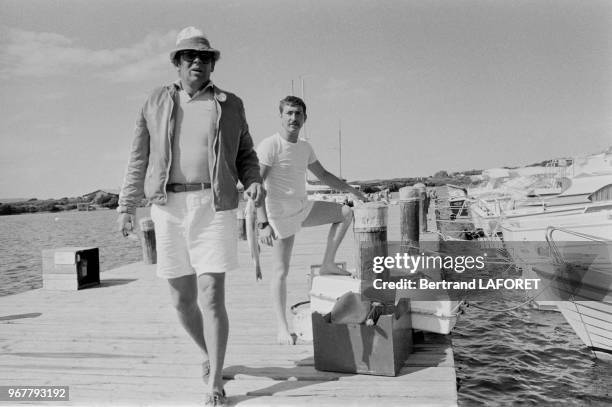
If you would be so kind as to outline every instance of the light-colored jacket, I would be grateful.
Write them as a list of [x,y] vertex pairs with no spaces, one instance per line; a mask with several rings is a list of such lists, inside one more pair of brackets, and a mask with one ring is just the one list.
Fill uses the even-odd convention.
[[[122,189],[120,191],[118,213],[133,213],[144,196],[152,203],[163,205],[167,200],[166,186],[169,176],[172,154],[171,150],[174,133],[179,86],[178,82],[171,85],[155,89],[146,101],[137,119],[134,139]],[[215,136],[208,141],[208,161],[215,211],[229,210],[237,208],[239,199],[238,195],[237,182],[240,181],[246,190],[254,182],[262,183],[259,171],[259,163],[248,128],[242,101],[236,95],[222,90],[213,85],[214,98],[218,111]]]

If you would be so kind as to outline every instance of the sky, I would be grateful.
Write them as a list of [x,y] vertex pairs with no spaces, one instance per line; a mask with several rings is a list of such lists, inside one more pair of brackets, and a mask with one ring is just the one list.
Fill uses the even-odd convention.
[[[222,55],[211,77],[217,86],[238,94],[243,100],[252,137],[256,144],[279,129],[278,101],[290,93],[304,97],[309,109],[305,132],[325,168],[351,181],[433,175],[437,170],[456,171],[526,165],[546,159],[583,155],[600,151],[612,145],[612,1],[545,0],[441,0],[399,1],[327,0],[119,1],[1,0],[0,5],[0,198],[55,198],[79,196],[101,188],[118,189],[122,183],[137,114],[148,93],[157,86],[174,82],[178,76],[168,57],[180,29],[191,25],[202,29]],[[341,131],[341,166],[339,140]]]

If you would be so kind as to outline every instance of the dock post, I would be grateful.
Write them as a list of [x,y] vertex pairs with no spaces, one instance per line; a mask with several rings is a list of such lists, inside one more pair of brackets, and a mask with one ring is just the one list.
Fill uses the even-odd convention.
[[366,296],[373,299],[377,299],[388,303],[394,300],[395,293],[391,290],[374,289],[372,282],[376,279],[380,279],[383,281],[389,281],[389,271],[383,264],[384,270],[378,274],[374,270],[374,257],[386,258],[388,253],[387,240],[388,207],[384,204],[379,202],[370,202],[354,208],[354,235],[356,259],[356,278],[361,280],[361,292]]
[[419,209],[420,195],[419,191],[413,187],[404,187],[399,190],[400,216],[400,222],[401,244],[402,247],[413,247],[418,248],[419,244],[420,226],[419,228],[420,218],[420,213]]
[[140,229],[143,235],[142,243],[142,247],[143,259],[144,264],[156,264],[157,257],[156,250],[156,240],[155,235],[154,224],[151,218],[142,218],[139,223]]
[[425,185],[421,183],[417,183],[419,184],[414,185],[419,197],[419,215],[420,231],[423,232],[427,231],[427,220],[426,216],[427,210],[426,206],[427,190]]

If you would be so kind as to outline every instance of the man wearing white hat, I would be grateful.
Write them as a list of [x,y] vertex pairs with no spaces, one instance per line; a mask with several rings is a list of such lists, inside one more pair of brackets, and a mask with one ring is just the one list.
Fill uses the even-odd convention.
[[[143,195],[152,203],[151,216],[155,224],[158,257],[157,275],[168,280],[173,304],[177,311],[180,322],[201,350],[203,357],[203,378],[209,387],[205,405],[223,406],[227,402],[221,379],[229,329],[225,301],[225,273],[237,269],[237,241],[236,210],[239,198],[236,183],[241,180],[247,194],[259,205],[264,199],[258,161],[249,132],[242,102],[236,95],[220,90],[209,78],[221,53],[212,47],[203,32],[193,27],[187,27],[178,34],[176,47],[169,55],[178,72],[179,80],[173,84],[155,89],[146,101],[138,117],[129,162],[119,200],[119,226],[125,237],[133,228],[135,210]],[[271,233],[269,226],[260,233]]]

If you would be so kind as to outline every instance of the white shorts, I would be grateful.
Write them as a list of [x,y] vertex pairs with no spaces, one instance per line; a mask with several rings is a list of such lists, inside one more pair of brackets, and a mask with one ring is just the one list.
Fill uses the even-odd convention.
[[308,216],[312,209],[314,202],[306,199],[304,200],[278,200],[271,202],[266,199],[266,205],[268,212],[268,220],[278,238],[287,238],[297,233],[301,228],[304,221]]
[[155,225],[157,258],[157,276],[164,278],[174,278],[192,274],[217,273],[229,272],[238,268],[237,253],[237,229],[236,210],[231,210],[215,212],[211,189],[190,192],[169,193],[166,205],[152,205],[151,212],[151,217]]

